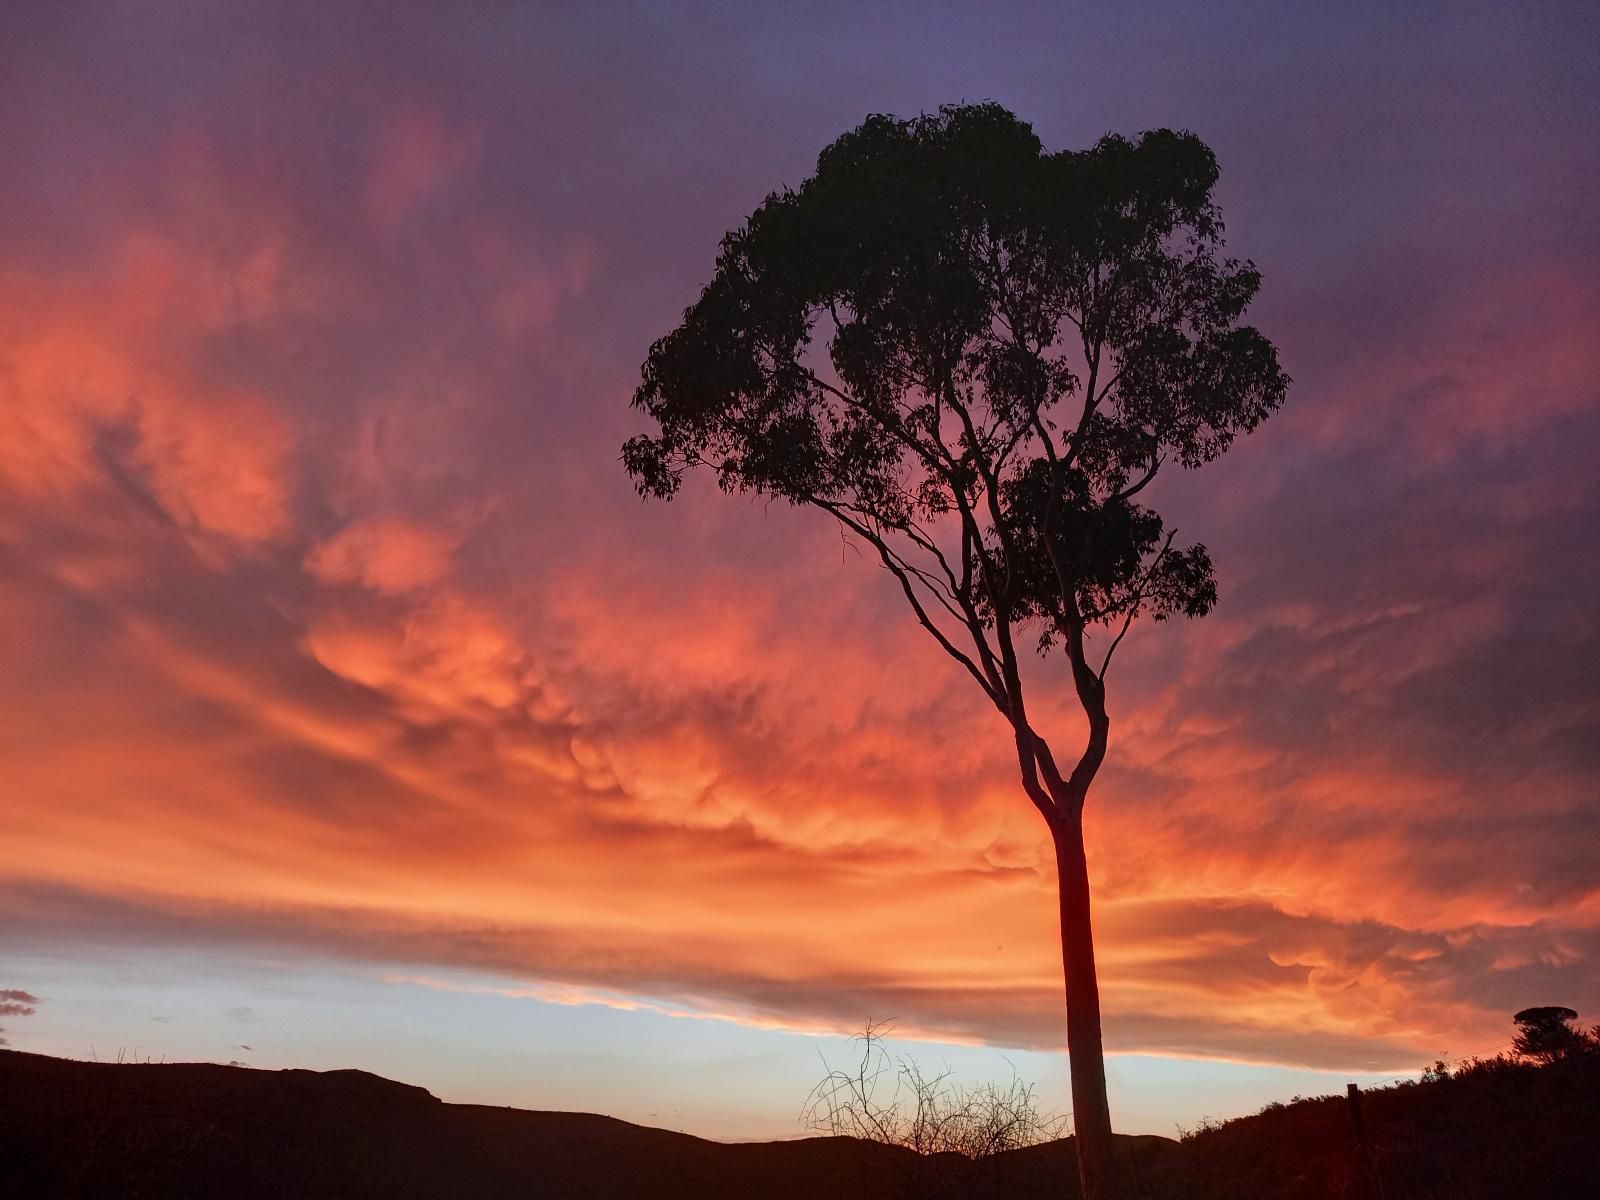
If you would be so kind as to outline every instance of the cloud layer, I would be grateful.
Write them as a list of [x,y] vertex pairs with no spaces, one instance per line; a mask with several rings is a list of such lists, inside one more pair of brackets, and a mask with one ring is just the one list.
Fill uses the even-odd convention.
[[[1397,1067],[1503,1040],[1508,1012],[1534,1002],[1600,1008],[1598,823],[1600,494],[1586,447],[1600,443],[1600,293],[1569,247],[1595,243],[1595,213],[1573,200],[1600,144],[1581,86],[1595,69],[1563,43],[1558,21],[1328,41],[1315,69],[1291,70],[1311,33],[1273,42],[1260,72],[1237,84],[1170,57],[1137,97],[1081,42],[1069,54],[1112,95],[1072,109],[1049,90],[1053,58],[1013,42],[964,51],[960,22],[941,17],[921,55],[876,66],[847,48],[884,31],[709,25],[506,13],[442,29],[419,15],[288,5],[212,10],[110,6],[29,13],[3,72],[1,151],[22,184],[0,203],[0,758],[7,836],[0,840],[0,903],[7,939],[289,946],[402,968],[473,967],[555,995],[845,1030],[876,1014],[940,1036],[1051,1048],[1061,1027],[1049,849],[1011,775],[1003,730],[898,609],[895,593],[819,519],[694,490],[670,508],[638,506],[616,461],[637,361],[702,282],[720,233],[869,109],[910,110],[995,88],[1054,145],[1087,143],[1107,125],[1189,124],[1220,151],[1233,241],[1269,279],[1259,314],[1299,382],[1286,411],[1214,470],[1170,481],[1160,500],[1219,562],[1224,604],[1212,619],[1131,639],[1114,683],[1114,747],[1088,818],[1111,1048],[1346,1068]],[[1064,744],[1078,728],[1054,663],[1040,663],[1038,707]],[[1493,63],[1540,81],[1538,95],[1487,99],[1470,80]],[[1243,29],[1220,21],[1198,44],[1237,58]],[[1384,47],[1397,38],[1421,70],[1401,73]],[[830,64],[821,80],[793,71],[793,54]]]

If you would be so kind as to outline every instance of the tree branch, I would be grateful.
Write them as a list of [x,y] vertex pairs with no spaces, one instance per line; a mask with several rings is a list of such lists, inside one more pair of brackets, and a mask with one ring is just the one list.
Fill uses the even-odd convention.
[[998,691],[971,657],[955,646],[929,615],[918,596],[913,582],[914,572],[875,531],[856,519],[845,509],[833,502],[815,496],[807,497],[806,501],[828,512],[876,548],[884,565],[900,582],[902,589],[918,620],[947,654],[963,666],[976,681],[999,711],[1009,717],[1009,706],[1003,693]]
[[1168,552],[1176,534],[1176,528],[1169,531],[1161,550],[1157,553],[1142,576],[1133,594],[1120,629],[1107,650],[1100,668],[1097,673],[1097,677],[1103,684],[1112,656],[1126,635],[1133,621],[1138,614],[1145,590],[1154,576],[1155,571]]

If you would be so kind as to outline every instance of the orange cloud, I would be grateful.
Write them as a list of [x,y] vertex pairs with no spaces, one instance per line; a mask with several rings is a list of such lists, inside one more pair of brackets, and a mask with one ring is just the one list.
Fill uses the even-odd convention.
[[313,576],[327,583],[358,583],[382,593],[407,593],[437,583],[448,574],[458,539],[399,518],[387,517],[354,522],[331,538],[317,544],[307,555],[306,566]]
[[281,539],[290,532],[290,457],[295,443],[292,428],[265,398],[232,384],[214,382],[195,373],[188,356],[193,347],[188,328],[223,323],[210,264],[189,261],[181,248],[159,238],[132,236],[117,247],[105,278],[50,280],[0,270],[0,296],[8,308],[27,314],[0,331],[0,363],[10,419],[0,437],[0,478],[19,494],[39,501],[108,486],[106,462],[116,462],[179,527],[207,546],[245,548]]
[[[850,1030],[871,1014],[941,1037],[1052,1047],[1060,1042],[1060,987],[1049,845],[1017,785],[1002,724],[900,610],[892,586],[819,518],[694,489],[670,512],[637,505],[616,462],[635,360],[691,293],[646,243],[655,210],[617,219],[615,189],[549,178],[513,127],[421,100],[335,113],[313,89],[291,137],[245,134],[226,105],[206,124],[166,131],[150,159],[103,165],[120,204],[53,260],[0,228],[0,800],[0,907],[9,936],[256,944],[344,955],[416,981],[459,967],[501,976],[508,992],[795,1028]],[[1141,631],[1121,653],[1113,690],[1113,750],[1089,813],[1110,1044],[1115,1050],[1397,1069],[1492,1042],[1526,1002],[1597,1003],[1600,899],[1593,858],[1595,567],[1584,553],[1599,509],[1590,466],[1571,451],[1592,431],[1594,291],[1564,270],[1527,268],[1482,296],[1444,297],[1404,351],[1364,357],[1234,453],[1202,487],[1163,479],[1185,526],[1211,541],[1223,574],[1223,608],[1205,623]],[[1029,662],[1037,717],[1066,754],[1083,732],[1057,662]]]

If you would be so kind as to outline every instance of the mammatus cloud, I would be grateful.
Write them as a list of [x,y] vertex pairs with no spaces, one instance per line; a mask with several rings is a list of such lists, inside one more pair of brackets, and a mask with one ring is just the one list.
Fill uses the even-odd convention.
[[449,574],[455,543],[449,537],[431,529],[393,518],[380,518],[354,523],[314,547],[306,559],[306,568],[313,577],[324,583],[357,583],[380,593],[403,593],[419,590],[439,582]]
[[[1060,986],[1048,844],[1015,784],[1002,727],[903,614],[893,589],[820,519],[694,489],[671,508],[638,506],[616,461],[637,360],[693,296],[722,232],[878,98],[756,128],[719,94],[688,133],[666,107],[583,76],[588,32],[562,27],[542,68],[451,45],[399,15],[346,52],[221,50],[174,11],[139,54],[173,56],[168,70],[138,70],[62,18],[7,76],[8,153],[33,184],[0,199],[0,774],[8,781],[0,895],[4,943],[270,946],[347,958],[411,981],[466,967],[536,995],[797,1028],[850,1030],[875,1013],[934,1036],[1057,1047]],[[1554,201],[1507,224],[1497,195],[1451,185],[1473,236],[1454,241],[1429,183],[1353,153],[1333,182],[1297,148],[1205,106],[1241,216],[1230,228],[1269,277],[1261,320],[1300,381],[1287,409],[1210,471],[1165,481],[1160,501],[1218,560],[1224,603],[1207,622],[1146,630],[1126,644],[1113,683],[1113,751],[1088,815],[1111,1048],[1380,1070],[1501,1041],[1509,1011],[1542,1000],[1599,1005],[1600,883],[1595,821],[1600,493],[1582,448],[1600,436],[1595,290],[1540,231],[1582,225]],[[1062,747],[1081,733],[1057,663],[1035,663],[1040,718]],[[1418,205],[1411,215],[1338,205],[1359,228],[1306,229],[1334,184]],[[93,79],[103,114],[57,105],[63,60]],[[1068,114],[1020,108],[1059,145],[1090,140]],[[1384,238],[1400,238],[1415,270],[1395,281]],[[1336,126],[1349,101],[1299,96]],[[645,73],[693,80],[634,48]]]

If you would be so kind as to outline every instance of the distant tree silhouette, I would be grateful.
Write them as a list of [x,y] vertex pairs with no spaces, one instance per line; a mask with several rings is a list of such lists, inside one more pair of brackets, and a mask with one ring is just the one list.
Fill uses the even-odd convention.
[[1513,1039],[1512,1050],[1520,1056],[1547,1063],[1584,1047],[1585,1037],[1572,1023],[1577,1020],[1578,1012],[1562,1006],[1545,1006],[1526,1009],[1515,1014],[1513,1019],[1518,1027],[1518,1032]]
[[[904,120],[875,115],[822,151],[815,174],[797,190],[775,193],[723,241],[714,276],[678,327],[651,347],[633,403],[659,427],[626,443],[622,459],[644,497],[671,498],[689,469],[708,469],[726,492],[755,492],[820,509],[877,552],[921,626],[971,678],[1011,728],[1023,789],[1049,826],[1057,860],[1074,1120],[1084,1197],[1103,1200],[1115,1191],[1082,813],[1108,745],[1107,668],[1136,617],[1202,616],[1217,600],[1211,561],[1203,545],[1180,546],[1160,515],[1137,502],[1163,466],[1199,467],[1279,407],[1288,385],[1271,342],[1239,320],[1260,285],[1253,265],[1223,257],[1215,156],[1196,136],[1158,129],[1132,140],[1108,135],[1088,151],[1045,154],[1031,128],[998,105],[980,103]],[[1023,635],[1064,654],[1088,731],[1082,748],[1063,770],[1025,703]]]

